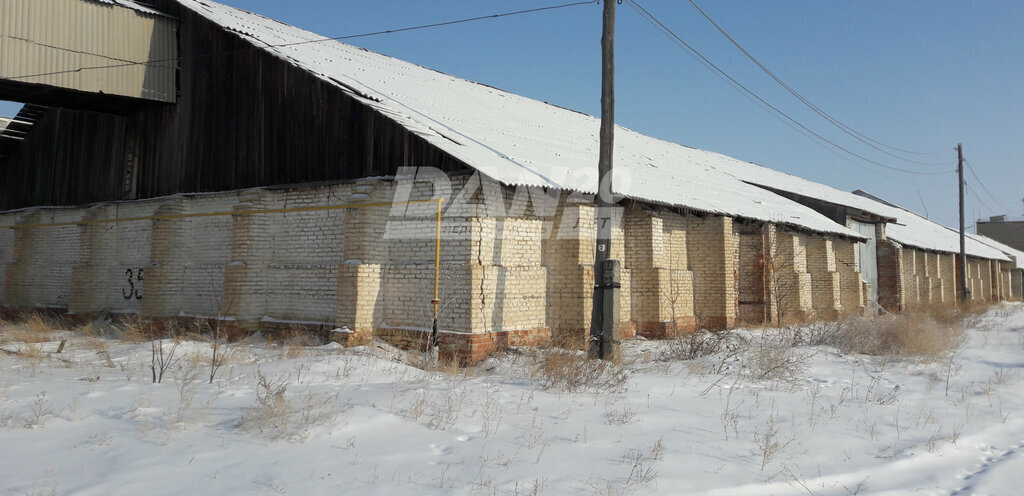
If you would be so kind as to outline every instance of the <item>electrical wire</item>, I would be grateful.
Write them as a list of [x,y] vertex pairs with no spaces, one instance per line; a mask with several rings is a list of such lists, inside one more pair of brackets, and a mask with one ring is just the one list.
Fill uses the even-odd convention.
[[999,212],[993,208],[983,200],[981,198],[976,191],[972,188],[970,184],[965,181],[965,185],[969,191],[973,194],[976,200],[983,206],[988,209],[990,213],[996,214]]
[[595,4],[600,0],[585,0],[564,4],[489,15],[429,24],[403,28],[329,38],[324,39],[273,45],[275,47],[285,47],[332,40],[337,41],[386,34],[390,34],[422,29],[452,25],[481,20],[485,20],[530,13],[553,10],[582,5]]
[[908,174],[921,175],[944,175],[953,171],[926,172],[904,169],[879,162],[863,156],[840,145],[822,136],[768,102],[738,81],[712,62],[668,27],[655,16],[648,11],[636,0],[630,0],[630,4],[649,22],[659,27],[661,32],[674,39],[692,55],[698,57],[707,68],[724,76],[738,89],[748,94],[764,105],[816,138],[856,158],[883,168]]
[[693,0],[688,0],[691,5],[726,38],[748,58],[764,72],[796,98],[816,113],[845,133],[880,152],[900,160],[920,165],[935,166],[948,166],[952,163],[944,163],[924,162],[905,158],[890,152],[880,147],[883,147],[900,152],[917,155],[932,155],[946,153],[946,151],[926,152],[911,151],[889,145],[869,137],[845,124],[810,101],[785,82],[763,64],[728,33]]
[[1008,212],[1013,209],[1008,208],[994,195],[990,191],[974,170],[973,166],[969,160],[965,159],[965,163],[967,164],[967,169],[979,184],[988,196],[1000,207],[1004,209]]
[[[388,30],[302,41],[279,44],[265,44],[264,48],[272,48],[350,39],[411,31],[415,30],[446,26],[457,24],[553,10],[584,5],[596,4],[600,0],[587,0],[549,6],[501,13],[420,25]],[[212,53],[144,61],[128,61],[124,63],[94,66],[88,66],[72,69],[20,76],[5,76],[4,79],[28,79],[47,76],[71,73],[76,73],[91,70],[110,69],[135,66],[148,66],[178,61],[183,59],[207,57],[247,50],[251,50],[256,46]],[[90,55],[100,55],[59,47],[47,45],[48,47],[65,51]]]

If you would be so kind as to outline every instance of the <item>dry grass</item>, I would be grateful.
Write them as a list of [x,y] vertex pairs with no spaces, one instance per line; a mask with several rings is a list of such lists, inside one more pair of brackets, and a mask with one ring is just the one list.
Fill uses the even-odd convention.
[[123,318],[119,324],[115,326],[117,338],[130,343],[137,344],[147,342],[153,338],[154,332],[152,324],[143,320],[139,315],[131,315]]
[[736,333],[729,331],[722,331],[714,332],[701,330],[679,334],[669,342],[668,351],[668,358],[682,360],[691,360],[716,354],[737,346],[740,340]]
[[3,335],[3,340],[7,342],[16,342],[30,344],[50,342],[54,340],[54,336],[59,330],[68,328],[65,322],[60,319],[38,313],[22,314],[16,323],[3,322],[0,331]]
[[581,332],[569,332],[563,331],[561,332],[552,332],[551,340],[538,346],[541,348],[551,348],[576,351],[588,351],[589,335]]
[[286,396],[288,383],[286,378],[270,379],[257,370],[256,404],[246,410],[238,425],[238,429],[257,432],[272,439],[279,439],[297,442],[303,441],[307,438],[309,429],[315,426],[334,422],[344,410],[335,404],[336,396],[331,396],[307,394],[301,397],[297,403],[292,403]]
[[958,350],[963,344],[965,337],[963,327],[957,319],[947,320],[938,315],[942,322],[926,312],[882,316],[872,319],[858,319],[842,324],[841,330],[830,344],[844,351],[877,356],[889,356],[915,358],[927,362],[942,361]]
[[421,365],[421,368],[426,371],[440,372],[440,373],[451,376],[464,376],[468,377],[472,375],[475,369],[467,368],[462,368],[459,360],[457,356],[445,354],[435,357],[429,356],[425,356]]
[[620,391],[624,389],[628,380],[628,374],[620,365],[601,360],[590,360],[585,353],[579,351],[559,350],[549,350],[541,353],[541,358],[533,373],[543,388],[568,392],[591,391]]
[[742,360],[752,378],[758,380],[788,382],[798,379],[807,366],[810,354],[799,352],[795,347],[800,344],[795,338],[796,334],[787,330],[764,331],[755,339],[749,340],[741,351]]

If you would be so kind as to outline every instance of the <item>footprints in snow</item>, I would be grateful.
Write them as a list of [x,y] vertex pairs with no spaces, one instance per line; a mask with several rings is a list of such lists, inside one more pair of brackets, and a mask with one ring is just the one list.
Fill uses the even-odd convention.
[[958,478],[964,481],[965,485],[959,489],[951,493],[951,496],[962,496],[973,494],[977,480],[982,476],[990,471],[996,466],[1006,461],[1019,454],[1024,446],[1024,442],[1015,445],[1004,451],[1000,451],[988,446],[981,449],[986,456],[982,459],[982,463],[978,464],[976,469],[965,474],[958,476]]

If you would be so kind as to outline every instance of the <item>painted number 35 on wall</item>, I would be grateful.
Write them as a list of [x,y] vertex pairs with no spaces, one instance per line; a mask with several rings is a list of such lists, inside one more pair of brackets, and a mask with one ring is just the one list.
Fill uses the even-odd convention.
[[130,268],[125,271],[127,286],[122,288],[121,292],[124,299],[129,300],[133,299],[140,300],[142,299],[142,282],[144,279],[144,269],[142,268],[135,269]]

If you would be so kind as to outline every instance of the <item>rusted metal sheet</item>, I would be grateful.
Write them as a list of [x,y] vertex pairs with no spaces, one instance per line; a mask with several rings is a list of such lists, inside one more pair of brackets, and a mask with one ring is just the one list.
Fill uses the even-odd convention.
[[176,101],[177,41],[177,20],[152,10],[123,0],[116,2],[109,0],[0,0],[0,79],[13,84],[60,88],[85,93],[113,95],[164,102]]

